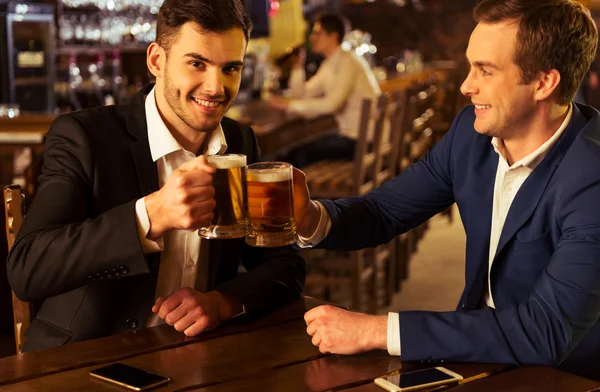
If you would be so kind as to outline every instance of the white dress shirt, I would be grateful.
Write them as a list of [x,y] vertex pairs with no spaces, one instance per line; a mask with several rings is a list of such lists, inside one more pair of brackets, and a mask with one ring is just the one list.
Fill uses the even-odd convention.
[[[491,142],[499,156],[494,188],[488,274],[488,288],[487,293],[484,297],[486,304],[490,307],[495,308],[491,290],[490,272],[505,220],[513,200],[522,184],[544,158],[566,129],[572,117],[572,103],[566,117],[561,125],[551,138],[530,154],[509,166],[504,154],[503,141],[493,137]],[[308,238],[299,238],[297,245],[303,248],[314,246],[323,240],[329,233],[331,226],[331,220],[324,206],[320,202],[321,218],[314,234]],[[392,355],[401,355],[400,329],[399,314],[394,312],[388,312],[387,340],[388,352]]]
[[506,160],[503,141],[498,138],[492,138],[492,144],[499,157],[494,187],[492,217],[489,252],[488,275],[488,288],[487,292],[484,296],[485,303],[491,308],[495,308],[491,288],[491,269],[505,221],[512,203],[519,189],[528,177],[544,158],[562,134],[567,127],[572,116],[572,107],[570,105],[566,118],[554,135],[537,149],[525,157],[511,165]]
[[313,117],[326,114],[334,114],[341,135],[357,140],[359,135],[360,118],[362,103],[365,98],[373,99],[382,94],[379,84],[365,59],[351,52],[338,48],[334,53],[324,60],[316,74],[309,80],[305,82],[304,69],[294,69],[291,74],[289,82],[292,98],[288,110],[306,117]]
[[[202,277],[197,276],[198,263],[208,263],[208,260],[200,260],[201,239],[197,231],[177,230],[171,230],[156,241],[148,240],[147,235],[150,229],[150,223],[145,205],[145,198],[140,198],[135,205],[139,237],[143,249],[146,254],[162,251],[160,259],[160,265],[155,298],[166,296],[183,287],[196,288],[196,279],[207,279],[206,275]],[[186,150],[178,143],[166,126],[160,116],[156,105],[155,92],[153,88],[145,99],[146,118],[149,144],[153,161],[157,163],[159,186],[162,187],[172,172],[185,162],[195,159],[197,154]],[[207,155],[223,154],[227,147],[221,126],[210,134],[204,152]],[[157,314],[152,314],[146,326],[152,326],[160,324],[163,320],[159,318]],[[208,252],[202,252],[202,257],[207,257]],[[209,245],[204,241],[205,246]]]

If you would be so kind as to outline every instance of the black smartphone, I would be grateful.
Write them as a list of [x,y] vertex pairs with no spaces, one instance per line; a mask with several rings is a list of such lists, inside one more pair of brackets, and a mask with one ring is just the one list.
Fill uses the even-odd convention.
[[443,367],[436,367],[434,368],[426,369],[387,376],[385,376],[375,379],[375,384],[391,392],[404,392],[439,386],[458,382],[464,378],[462,376]]
[[143,391],[169,383],[171,379],[155,374],[127,365],[120,363],[115,363],[104,367],[95,369],[90,371],[90,375],[104,381],[110,382],[129,389],[137,391]]

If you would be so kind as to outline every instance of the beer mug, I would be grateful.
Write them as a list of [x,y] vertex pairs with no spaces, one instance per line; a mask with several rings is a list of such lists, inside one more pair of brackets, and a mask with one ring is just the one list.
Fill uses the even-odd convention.
[[246,175],[244,171],[246,164],[246,156],[239,154],[228,154],[224,155],[219,155],[207,156],[208,162],[216,168],[213,178],[213,186],[215,190],[215,196],[216,206],[214,210],[214,217],[210,226],[199,229],[199,235],[204,238],[213,239],[238,238],[245,237],[247,233],[246,204]]
[[253,246],[264,247],[272,247],[288,245],[296,242],[296,225],[294,217],[293,194],[293,170],[291,164],[280,162],[263,162],[246,166],[248,222],[249,221],[246,243]]

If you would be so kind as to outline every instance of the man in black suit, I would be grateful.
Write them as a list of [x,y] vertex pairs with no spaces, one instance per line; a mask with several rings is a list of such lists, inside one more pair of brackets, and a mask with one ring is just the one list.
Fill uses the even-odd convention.
[[[305,261],[290,247],[264,249],[248,247],[242,239],[201,241],[196,230],[211,223],[215,202],[211,174],[214,170],[204,155],[228,153],[246,154],[249,163],[259,160],[259,150],[252,130],[222,116],[239,91],[241,70],[251,24],[241,0],[166,0],[158,13],[157,40],[147,50],[147,63],[157,82],[140,90],[129,107],[101,107],[59,116],[47,134],[45,158],[38,192],[9,256],[7,265],[10,283],[19,298],[26,301],[43,302],[28,332],[25,352],[142,328],[164,322],[192,337],[226,320],[260,314],[289,302],[301,294],[305,273]],[[237,275],[241,261],[248,272]]]

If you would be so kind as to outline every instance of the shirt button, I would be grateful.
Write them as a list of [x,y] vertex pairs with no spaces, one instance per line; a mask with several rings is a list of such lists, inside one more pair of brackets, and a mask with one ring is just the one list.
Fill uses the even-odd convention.
[[128,319],[126,322],[127,327],[130,329],[134,329],[136,328],[138,323],[136,319]]

